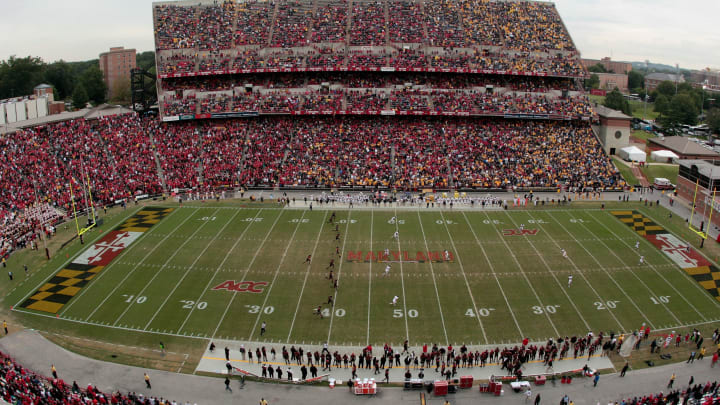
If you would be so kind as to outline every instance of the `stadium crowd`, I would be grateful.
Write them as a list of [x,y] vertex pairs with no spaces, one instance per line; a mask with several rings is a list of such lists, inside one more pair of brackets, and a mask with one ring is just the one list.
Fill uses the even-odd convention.
[[0,358],[2,362],[0,369],[0,395],[5,402],[15,404],[77,405],[111,404],[116,405],[144,405],[165,403],[170,404],[164,398],[148,397],[134,392],[123,394],[118,391],[110,394],[101,392],[94,386],[89,384],[84,390],[74,380],[71,385],[59,378],[48,378],[23,367],[7,354],[0,352]]
[[[349,3],[345,0],[314,3],[307,0],[297,0],[288,2],[247,1],[241,4],[230,1],[212,5],[157,5],[153,8],[160,74],[189,73],[195,69],[194,58],[201,72],[223,69],[258,69],[278,67],[342,69],[375,69],[388,66],[399,68],[452,68],[521,71],[539,74],[582,76],[584,72],[573,44],[554,6],[537,2],[478,2],[470,0],[427,0],[422,4],[410,1],[373,1]],[[362,50],[346,48],[346,45],[367,47]],[[179,50],[189,50],[186,54],[173,54]]]

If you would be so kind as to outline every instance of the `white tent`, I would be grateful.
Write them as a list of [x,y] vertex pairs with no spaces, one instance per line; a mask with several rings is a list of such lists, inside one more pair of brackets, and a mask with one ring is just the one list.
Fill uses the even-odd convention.
[[671,151],[667,150],[660,150],[651,152],[651,159],[656,162],[669,163],[673,162],[680,157]]
[[644,162],[646,161],[646,153],[637,147],[633,146],[630,146],[623,148],[618,151],[618,156],[627,161]]

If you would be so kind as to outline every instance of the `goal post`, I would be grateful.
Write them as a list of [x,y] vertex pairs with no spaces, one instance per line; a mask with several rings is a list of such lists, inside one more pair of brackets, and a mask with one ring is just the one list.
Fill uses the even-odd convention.
[[[74,218],[78,237],[80,237],[96,225],[96,218],[94,209],[94,205],[92,202],[92,193],[89,178],[86,174],[86,184],[81,184],[73,177],[70,183],[70,193]],[[76,183],[82,187],[84,195],[86,191],[89,198],[86,199],[86,207],[88,218],[88,222],[87,226],[83,227],[80,226],[78,218],[80,214],[75,201],[73,190],[73,184]]]
[[[715,190],[712,191],[712,196],[709,204],[710,208],[707,220],[707,228],[704,226],[705,222],[704,217],[704,213],[701,221],[701,225],[699,229],[694,226],[693,221],[697,205],[698,194],[699,186],[699,179],[697,179],[691,209],[691,214],[689,222],[689,229],[700,236],[703,240],[708,238],[708,232],[702,229],[709,229],[714,209],[714,205],[716,194]],[[703,204],[706,208],[708,204],[706,200]],[[704,193],[700,193],[700,197],[702,198]]]

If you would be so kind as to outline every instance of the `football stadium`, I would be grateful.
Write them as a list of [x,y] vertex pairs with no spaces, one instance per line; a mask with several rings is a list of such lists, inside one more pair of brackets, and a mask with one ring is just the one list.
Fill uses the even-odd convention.
[[[420,401],[442,404],[446,392],[471,387],[456,402],[496,401],[494,391],[507,397],[534,384],[616,372],[684,361],[691,348],[716,362],[720,315],[718,249],[705,231],[690,228],[671,192],[636,188],[627,183],[604,150],[594,128],[599,118],[582,85],[589,74],[580,61],[580,54],[553,3],[537,1],[410,0],[194,1],[152,3],[156,62],[157,113],[131,113],[27,127],[1,138],[0,193],[2,257],[10,282],[4,286],[4,308],[14,327],[39,330],[45,339],[89,358],[179,374],[208,376],[259,381],[253,395],[203,403],[257,403],[270,382],[329,386],[350,381],[352,394],[334,392],[334,401],[379,394],[381,380],[422,393]],[[140,387],[74,389],[67,381],[37,376],[17,365],[3,372],[3,399],[20,403],[146,403]],[[716,383],[676,392],[666,388],[662,401],[696,398],[714,404]],[[643,403],[657,403],[659,386],[626,388]],[[624,400],[620,387],[614,396],[573,395],[577,404]],[[43,386],[52,396],[14,387],[22,384]],[[542,391],[543,399],[567,398],[565,391]],[[203,402],[202,395],[177,398]]]

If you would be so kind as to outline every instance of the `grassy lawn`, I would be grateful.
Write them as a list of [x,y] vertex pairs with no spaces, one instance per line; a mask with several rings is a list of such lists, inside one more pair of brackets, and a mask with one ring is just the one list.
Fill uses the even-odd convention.
[[625,179],[626,183],[632,186],[638,184],[639,184],[639,180],[634,176],[629,166],[625,165],[619,158],[612,157],[614,163],[616,167],[620,172],[623,178]]
[[[648,102],[647,105],[647,110],[645,110],[644,102],[636,100],[630,100],[629,103],[632,110],[632,116],[636,118],[652,120],[656,120],[660,114],[654,111],[654,103]],[[646,111],[646,114],[643,113]]]
[[677,165],[657,165],[653,164],[653,165],[646,166],[641,169],[650,183],[652,183],[656,177],[665,178],[670,180],[673,184],[677,184],[677,180],[679,168]]
[[651,138],[655,138],[655,135],[649,132],[642,130],[631,130],[631,137],[635,138],[644,142]]

